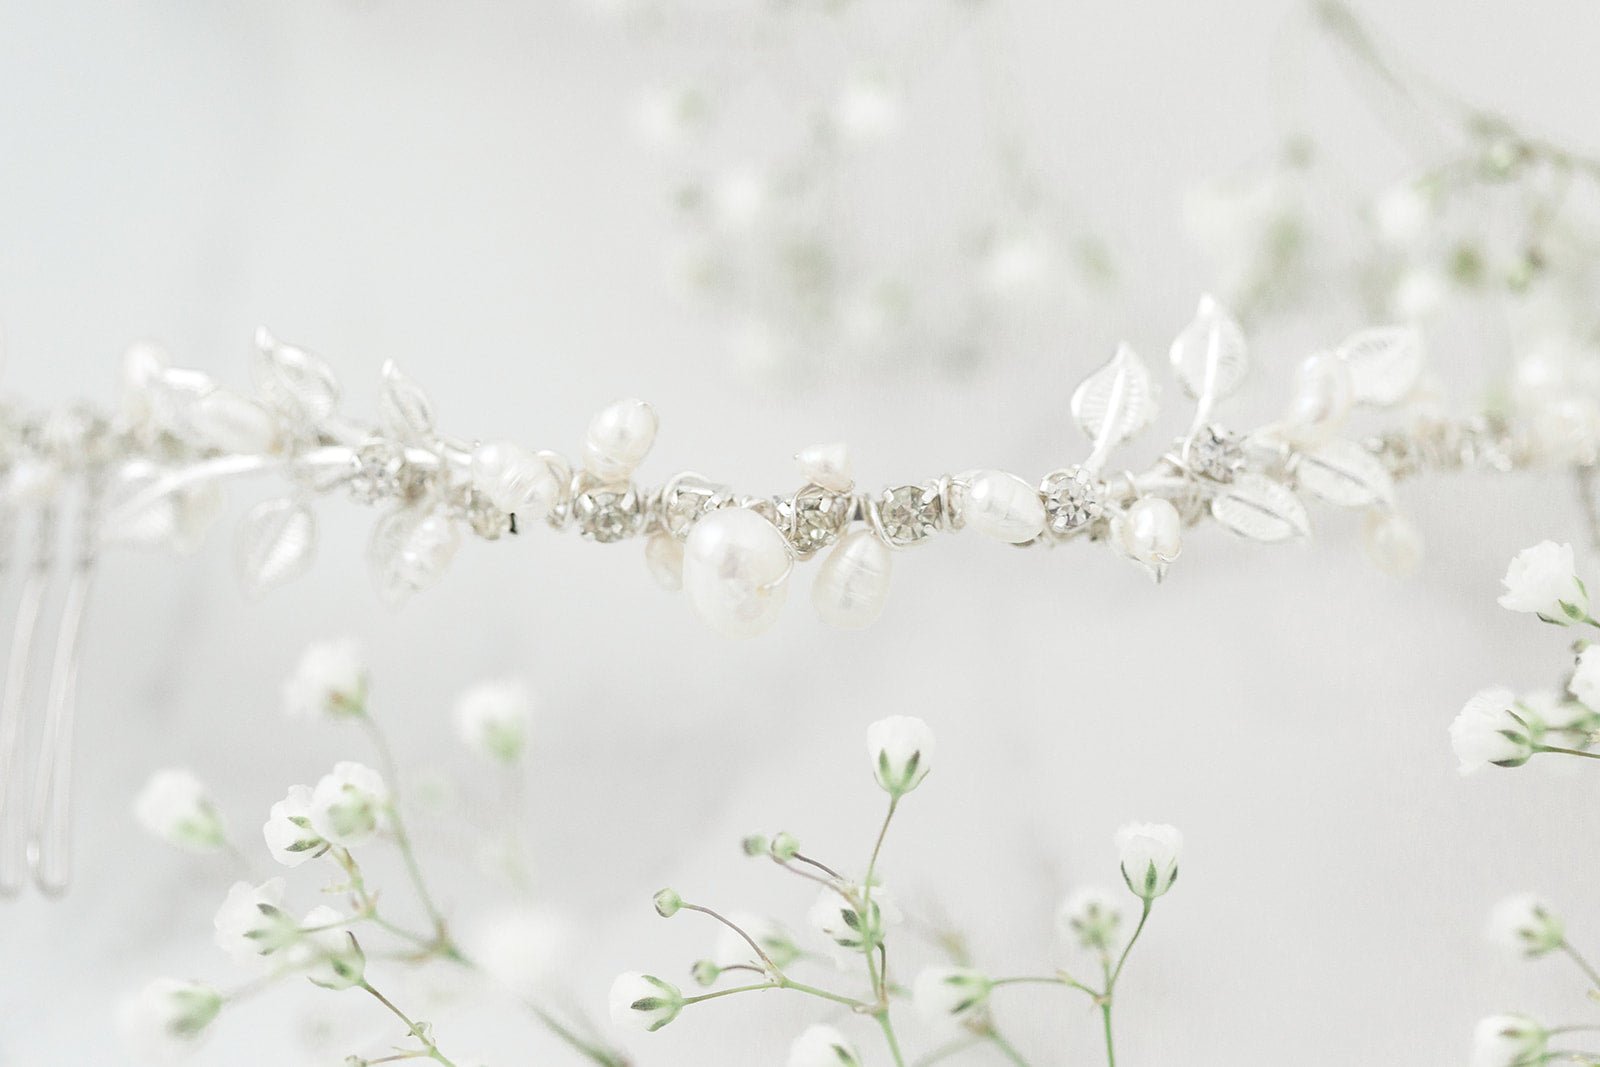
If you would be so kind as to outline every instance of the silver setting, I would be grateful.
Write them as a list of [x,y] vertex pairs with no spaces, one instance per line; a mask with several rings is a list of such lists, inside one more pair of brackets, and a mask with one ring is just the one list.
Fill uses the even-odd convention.
[[922,542],[940,529],[946,513],[945,498],[948,494],[938,482],[920,485],[903,485],[886,490],[874,506],[874,524],[880,537],[892,547],[907,547]]
[[1085,528],[1105,513],[1104,503],[1107,493],[1106,485],[1081,468],[1073,467],[1050,472],[1041,482],[1039,489],[1045,504],[1048,530],[1060,538]]
[[790,498],[774,498],[773,503],[779,529],[783,532],[799,557],[805,559],[836,542],[848,525],[854,509],[854,501],[850,495],[832,492],[816,485],[808,485]]
[[637,493],[632,485],[624,486],[598,486],[583,489],[574,496],[572,508],[581,536],[599,543],[612,543],[635,535],[642,529],[644,516]]

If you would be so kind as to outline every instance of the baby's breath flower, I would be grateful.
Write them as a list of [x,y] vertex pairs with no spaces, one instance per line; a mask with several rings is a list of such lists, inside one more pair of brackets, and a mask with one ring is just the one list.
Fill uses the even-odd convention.
[[314,643],[306,648],[293,673],[283,684],[283,702],[286,713],[292,717],[301,718],[361,716],[366,713],[367,685],[367,668],[356,643],[348,638]]
[[1505,592],[1498,598],[1501,606],[1514,611],[1533,613],[1546,622],[1563,625],[1583,622],[1588,616],[1588,597],[1584,585],[1576,576],[1572,545],[1546,541],[1521,551],[1511,562],[1503,581]]
[[1525,726],[1518,721],[1513,711],[1516,701],[1511,689],[1497,687],[1477,692],[1464,706],[1450,726],[1451,743],[1459,762],[1461,775],[1469,774],[1488,764],[1504,767],[1515,767],[1527,762],[1533,754],[1532,741]]
[[185,769],[169,769],[155,772],[140,792],[135,803],[135,815],[142,827],[163,841],[190,852],[211,852],[220,848],[226,843],[226,831],[221,817],[209,792],[197,776]]
[[1592,711],[1600,712],[1600,645],[1589,645],[1582,650],[1577,657],[1575,669],[1569,686],[1572,693],[1583,705]]
[[1064,936],[1074,939],[1083,947],[1100,952],[1109,952],[1122,920],[1122,909],[1118,900],[1107,891],[1097,887],[1088,887],[1077,891],[1064,900],[1057,913],[1058,928]]
[[218,946],[238,963],[259,964],[262,959],[294,943],[299,937],[298,927],[292,917],[281,909],[286,884],[282,878],[274,878],[256,887],[241,881],[232,886],[214,918],[215,939]]
[[1532,726],[1545,729],[1567,729],[1579,726],[1592,717],[1591,711],[1584,705],[1576,701],[1566,699],[1554,689],[1546,688],[1523,694],[1518,701],[1523,717]]
[[929,772],[934,752],[934,736],[925,722],[917,718],[906,716],[892,716],[873,723],[868,729],[867,744],[877,782],[895,799],[916,788]]
[[674,890],[670,888],[664,888],[656,893],[653,898],[654,909],[662,918],[669,918],[675,915],[684,905],[682,897]]
[[691,976],[696,983],[703,987],[708,987],[715,983],[722,973],[722,969],[712,959],[702,959],[696,961],[691,967]]
[[1474,1045],[1471,1067],[1520,1067],[1525,1064],[1537,1063],[1544,1052],[1548,1035],[1542,1026],[1528,1017],[1519,1015],[1497,1015],[1481,1019],[1474,1030]]
[[1134,823],[1126,825],[1117,831],[1116,838],[1122,872],[1129,887],[1134,893],[1148,902],[1168,892],[1177,877],[1182,848],[1182,835],[1175,827],[1163,824]]
[[769,844],[767,837],[761,834],[752,834],[742,838],[741,847],[745,855],[751,857],[762,856],[768,854]]
[[913,983],[913,1001],[918,1014],[930,1024],[935,1025],[967,1016],[985,1003],[992,988],[992,981],[986,976],[972,969],[949,967],[930,967],[920,971]]
[[861,1067],[860,1054],[852,1043],[838,1030],[830,1026],[818,1024],[810,1027],[801,1033],[791,1045],[786,1067]]
[[306,913],[301,923],[301,937],[289,952],[292,963],[305,972],[313,983],[326,988],[336,990],[348,988],[361,982],[364,976],[365,956],[353,933],[343,925],[346,918],[330,906],[320,905]]
[[280,863],[289,867],[299,866],[328,844],[311,824],[313,793],[304,785],[291,786],[286,798],[272,805],[267,822],[263,826],[263,836],[271,854]]
[[319,781],[313,792],[309,817],[312,827],[328,842],[347,847],[355,846],[366,842],[387,823],[390,795],[387,785],[377,772],[359,763],[347,761],[339,763]]
[[120,1003],[117,1013],[118,1030],[125,1046],[137,1057],[152,1062],[164,1062],[178,1058],[196,1045],[222,1007],[223,997],[217,990],[203,983],[170,979],[157,979]]
[[[769,917],[746,913],[732,913],[730,921],[749,935],[781,970],[799,957],[800,951],[792,934],[780,923]],[[734,930],[726,926],[720,926],[712,959],[721,968],[740,964],[760,964],[746,941]]]
[[455,707],[456,722],[461,738],[468,747],[485,758],[509,764],[517,761],[524,751],[530,727],[530,704],[526,686],[519,680],[485,681],[460,695]]
[[780,832],[771,839],[769,847],[771,856],[782,862],[787,862],[791,860],[798,854],[800,846],[798,839],[793,835],[787,832]]
[[[808,921],[815,930],[841,948],[862,952],[868,944],[882,944],[888,927],[901,921],[902,915],[889,891],[881,886],[873,886],[866,920],[854,905],[835,889],[824,889],[808,913]],[[860,891],[858,887],[855,891],[859,900]]]
[[684,1006],[684,997],[675,986],[656,977],[635,972],[626,972],[617,977],[610,990],[609,1005],[611,1018],[617,1025],[650,1032],[658,1030],[675,1019]]
[[1491,941],[1508,949],[1531,956],[1538,956],[1557,948],[1564,942],[1564,930],[1560,920],[1542,899],[1530,893],[1506,897],[1492,909],[1488,929],[1488,936]]

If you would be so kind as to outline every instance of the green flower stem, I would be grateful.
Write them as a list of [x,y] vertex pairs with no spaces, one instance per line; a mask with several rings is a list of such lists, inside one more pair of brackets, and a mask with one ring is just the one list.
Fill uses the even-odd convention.
[[815,859],[798,852],[792,857],[796,860],[818,869],[837,881],[844,881],[843,876],[827,865]]
[[905,1067],[905,1061],[897,1040],[889,1015],[887,1008],[880,1008],[875,1016],[881,1028],[892,1058],[897,1067]]
[[971,1035],[948,1043],[939,1047],[913,1062],[912,1067],[927,1067],[981,1044],[987,1039],[982,1035]]
[[1153,900],[1144,900],[1140,919],[1133,933],[1125,947],[1115,968],[1111,973],[1107,981],[1105,993],[1108,999],[1112,994],[1114,987],[1133,948],[1144,928],[1152,909]]
[[1593,759],[1600,759],[1600,753],[1592,752],[1564,747],[1539,744],[1533,746],[1533,751],[1543,753],[1557,753]]
[[781,974],[768,981],[733,987],[685,998],[683,1002],[686,1006],[741,993],[778,989],[788,989],[846,1006],[857,1012],[872,1013],[872,1006],[859,1000],[791,980]]
[[436,1061],[446,1067],[455,1067],[452,1061],[442,1054],[435,1043],[427,1034],[427,1030],[409,1018],[403,1011],[368,982],[364,980],[357,984],[381,1003],[407,1026],[409,1034],[423,1045],[423,1055]]
[[1130,954],[1148,920],[1153,904],[1152,899],[1144,899],[1140,919],[1114,967],[1110,965],[1109,956],[1103,959],[1103,972],[1105,977],[1104,992],[1098,999],[1102,1017],[1108,1067],[1115,1067],[1115,1058],[1112,1017],[1115,987]]
[[1584,974],[1595,989],[1600,989],[1600,974],[1567,940],[1563,939],[1558,947],[1567,955]]
[[1098,1000],[1105,994],[1066,975],[1052,975],[1050,976],[1017,976],[994,979],[990,982],[993,987],[1022,984],[1046,984],[1059,985],[1069,988],[1079,990]]
[[888,1011],[886,950],[883,957],[882,972],[873,957],[875,936],[883,934],[878,924],[873,924],[871,917],[871,896],[876,868],[889,828],[898,807],[900,795],[891,794],[889,805],[875,841],[863,881],[860,913],[865,939],[864,948],[872,989],[877,1005],[875,1014],[896,1067],[905,1067],[905,1062]]
[[370,714],[363,714],[360,719],[371,740],[392,797],[389,810],[394,838],[420,902],[434,927],[441,945],[449,944],[446,921],[429,890],[403,819],[398,800],[400,790],[398,767],[383,731]]
[[1029,1067],[1028,1063],[1016,1048],[996,1030],[991,1027],[985,1036],[1007,1060],[1018,1067]]
[[628,1061],[618,1053],[585,1039],[552,1015],[547,1009],[530,1000],[523,1002],[529,1011],[550,1031],[576,1051],[600,1067],[629,1067]]
[[781,977],[782,972],[775,962],[744,929],[711,908],[687,902],[683,902],[680,906],[684,910],[692,911],[707,915],[734,932],[747,943],[774,977]]

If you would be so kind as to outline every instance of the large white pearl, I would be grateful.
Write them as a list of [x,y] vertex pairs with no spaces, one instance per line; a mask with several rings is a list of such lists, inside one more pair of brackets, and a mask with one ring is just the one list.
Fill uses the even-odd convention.
[[647,566],[652,576],[661,587],[668,591],[679,591],[683,586],[684,545],[666,532],[657,532],[649,537],[645,546],[645,555]]
[[1119,549],[1131,559],[1149,566],[1157,567],[1173,562],[1182,550],[1182,520],[1176,508],[1163,497],[1144,497],[1130,505],[1123,516],[1114,523],[1113,534]]
[[781,532],[761,515],[744,508],[722,508],[698,519],[691,529],[684,547],[682,586],[693,608],[702,621],[725,637],[746,638],[762,634],[775,623],[786,599],[787,581],[793,562],[789,546]]
[[635,399],[625,399],[607,406],[592,419],[587,430],[584,447],[584,464],[589,473],[603,483],[617,483],[627,481],[634,470],[649,452],[658,428],[657,414],[648,403]]
[[809,483],[830,491],[840,493],[848,492],[853,487],[853,470],[847,446],[841,442],[834,444],[811,446],[800,451],[795,457],[801,475]]
[[545,518],[559,492],[558,480],[549,463],[512,442],[494,442],[478,446],[472,455],[471,472],[474,488],[485,496],[497,510],[517,514],[530,519]]
[[822,621],[839,629],[860,630],[870,626],[881,615],[889,590],[893,551],[871,530],[859,529],[845,536],[823,561],[813,582],[811,593],[813,605]]
[[999,470],[983,470],[970,475],[963,513],[966,524],[991,537],[1011,543],[1024,543],[1042,535],[1046,519],[1044,503],[1035,488],[1014,475]]
[[1349,368],[1334,352],[1321,352],[1308,357],[1296,371],[1293,396],[1288,415],[1296,439],[1302,442],[1321,440],[1342,422],[1352,403],[1353,388]]
[[1369,556],[1379,568],[1396,577],[1405,577],[1415,572],[1424,554],[1424,542],[1422,536],[1413,523],[1397,512],[1381,509],[1370,512],[1365,525],[1365,546]]

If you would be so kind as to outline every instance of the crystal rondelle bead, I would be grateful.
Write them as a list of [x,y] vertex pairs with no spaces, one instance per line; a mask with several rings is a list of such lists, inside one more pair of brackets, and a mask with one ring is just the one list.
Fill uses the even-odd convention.
[[1227,482],[1232,480],[1236,472],[1244,466],[1245,458],[1243,449],[1237,437],[1214,426],[1205,426],[1187,445],[1184,458],[1190,470],[1195,474],[1220,482]]
[[938,529],[941,516],[941,505],[938,487],[930,485],[910,485],[896,487],[886,491],[879,502],[879,518],[883,534],[891,545],[906,546],[923,541]]
[[726,486],[715,483],[699,475],[685,472],[672,479],[662,492],[659,509],[661,527],[674,538],[681,541],[687,538],[690,529],[699,518],[731,502],[731,493]]
[[792,500],[782,499],[775,501],[776,511],[781,520],[780,525],[798,554],[804,558],[835,543],[848,523],[852,506],[849,496],[829,491],[814,485],[800,490]]
[[581,492],[573,499],[573,511],[582,536],[600,543],[612,543],[623,539],[637,532],[642,524],[642,513],[636,493],[631,486],[626,488],[596,488]]
[[1044,497],[1049,530],[1058,535],[1065,535],[1087,525],[1103,513],[1103,486],[1087,472],[1077,468],[1052,472],[1041,482],[1040,491]]
[[486,495],[475,490],[468,491],[464,507],[465,515],[470,526],[477,535],[488,540],[496,540],[511,530],[511,515],[496,507]]

